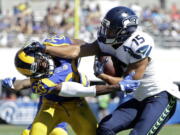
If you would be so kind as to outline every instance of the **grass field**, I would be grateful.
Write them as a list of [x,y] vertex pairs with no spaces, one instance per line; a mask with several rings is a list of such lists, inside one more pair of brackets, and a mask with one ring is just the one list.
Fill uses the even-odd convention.
[[[20,135],[22,130],[26,127],[25,126],[21,126],[5,125],[0,125],[0,135]],[[170,126],[165,126],[158,135],[179,135],[180,133],[180,125],[174,125]],[[128,135],[129,131],[125,131],[118,134],[119,135]],[[71,135],[73,134],[68,134]]]

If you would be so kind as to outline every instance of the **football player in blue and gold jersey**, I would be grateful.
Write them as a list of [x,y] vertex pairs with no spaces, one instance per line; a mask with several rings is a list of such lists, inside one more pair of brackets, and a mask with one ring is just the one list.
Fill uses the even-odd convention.
[[[30,83],[29,79],[19,80],[15,79],[17,78],[15,77],[11,78],[6,78],[2,80],[2,84],[3,88],[4,88],[13,92],[21,91],[22,90],[26,88],[27,88],[31,87],[28,85],[30,84],[29,81]],[[49,135],[68,135],[67,128],[68,124],[66,122],[62,122],[56,126],[51,132]],[[22,131],[21,135],[29,135],[29,134],[32,124],[30,124],[27,128]],[[41,106],[42,102],[42,100],[43,96],[40,96],[39,99],[38,106],[37,104],[38,110],[37,108],[38,112]]]
[[[95,135],[96,133],[97,121],[90,109],[84,98],[76,97],[62,97],[50,92],[56,87],[56,85],[66,81],[82,83],[84,86],[88,86],[89,84],[85,75],[80,74],[77,69],[78,64],[78,60],[63,59],[58,57],[52,57],[46,54],[43,54],[39,52],[33,52],[29,53],[22,49],[17,52],[15,59],[15,65],[18,71],[22,74],[30,78],[31,79],[26,79],[24,85],[25,87],[30,86],[33,92],[37,93],[43,96],[42,104],[35,118],[31,128],[30,135],[49,135],[53,129],[57,125],[62,122],[66,122],[70,124],[76,134],[81,135]],[[53,46],[72,45],[71,41],[68,37],[62,36],[52,36],[46,39],[43,43],[44,45]],[[34,40],[31,44],[35,43]],[[22,86],[22,80],[21,83]],[[13,84],[16,85],[16,83]]]

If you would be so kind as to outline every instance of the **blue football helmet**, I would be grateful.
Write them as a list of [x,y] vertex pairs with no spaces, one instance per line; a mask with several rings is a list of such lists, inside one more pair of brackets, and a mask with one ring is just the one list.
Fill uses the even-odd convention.
[[47,54],[39,52],[26,52],[23,47],[16,53],[15,60],[15,66],[18,71],[22,74],[28,77],[35,78],[42,78],[47,77],[53,74],[55,66],[52,57]]
[[114,8],[113,8],[107,12],[107,13],[101,23],[101,25],[98,32],[98,40],[99,42],[103,42],[104,44],[108,44],[112,45],[117,44],[121,44],[130,37],[133,32],[137,29],[138,23],[138,18],[134,12],[129,8],[121,6],[119,6]]

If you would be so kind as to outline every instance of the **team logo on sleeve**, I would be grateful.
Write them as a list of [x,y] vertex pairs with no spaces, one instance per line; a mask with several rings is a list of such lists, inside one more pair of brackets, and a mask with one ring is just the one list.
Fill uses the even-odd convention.
[[139,50],[136,50],[137,55],[141,56],[142,57],[148,57],[152,49],[152,47],[148,45],[144,45],[146,46],[143,46],[139,48],[137,49]]
[[55,73],[58,73],[68,70],[68,66],[69,65],[65,64],[60,67],[55,69]]
[[149,56],[150,53],[152,49],[152,47],[148,45],[143,45],[145,46],[140,47],[135,51],[132,50],[132,48],[126,46],[122,46],[124,47],[124,51],[126,51],[133,57],[137,59],[141,59]]

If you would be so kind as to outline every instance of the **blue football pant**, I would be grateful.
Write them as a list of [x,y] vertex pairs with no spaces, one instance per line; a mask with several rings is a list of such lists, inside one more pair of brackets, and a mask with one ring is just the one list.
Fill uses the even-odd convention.
[[156,135],[162,127],[170,118],[174,113],[175,112],[176,104],[176,99],[166,92],[162,92],[154,96],[150,97],[149,97],[142,101],[141,102],[136,100],[137,99],[132,99],[122,104],[111,114],[107,116],[101,121],[97,130],[97,135],[114,135],[120,131],[128,129],[133,128],[131,132],[130,131],[130,135]]

